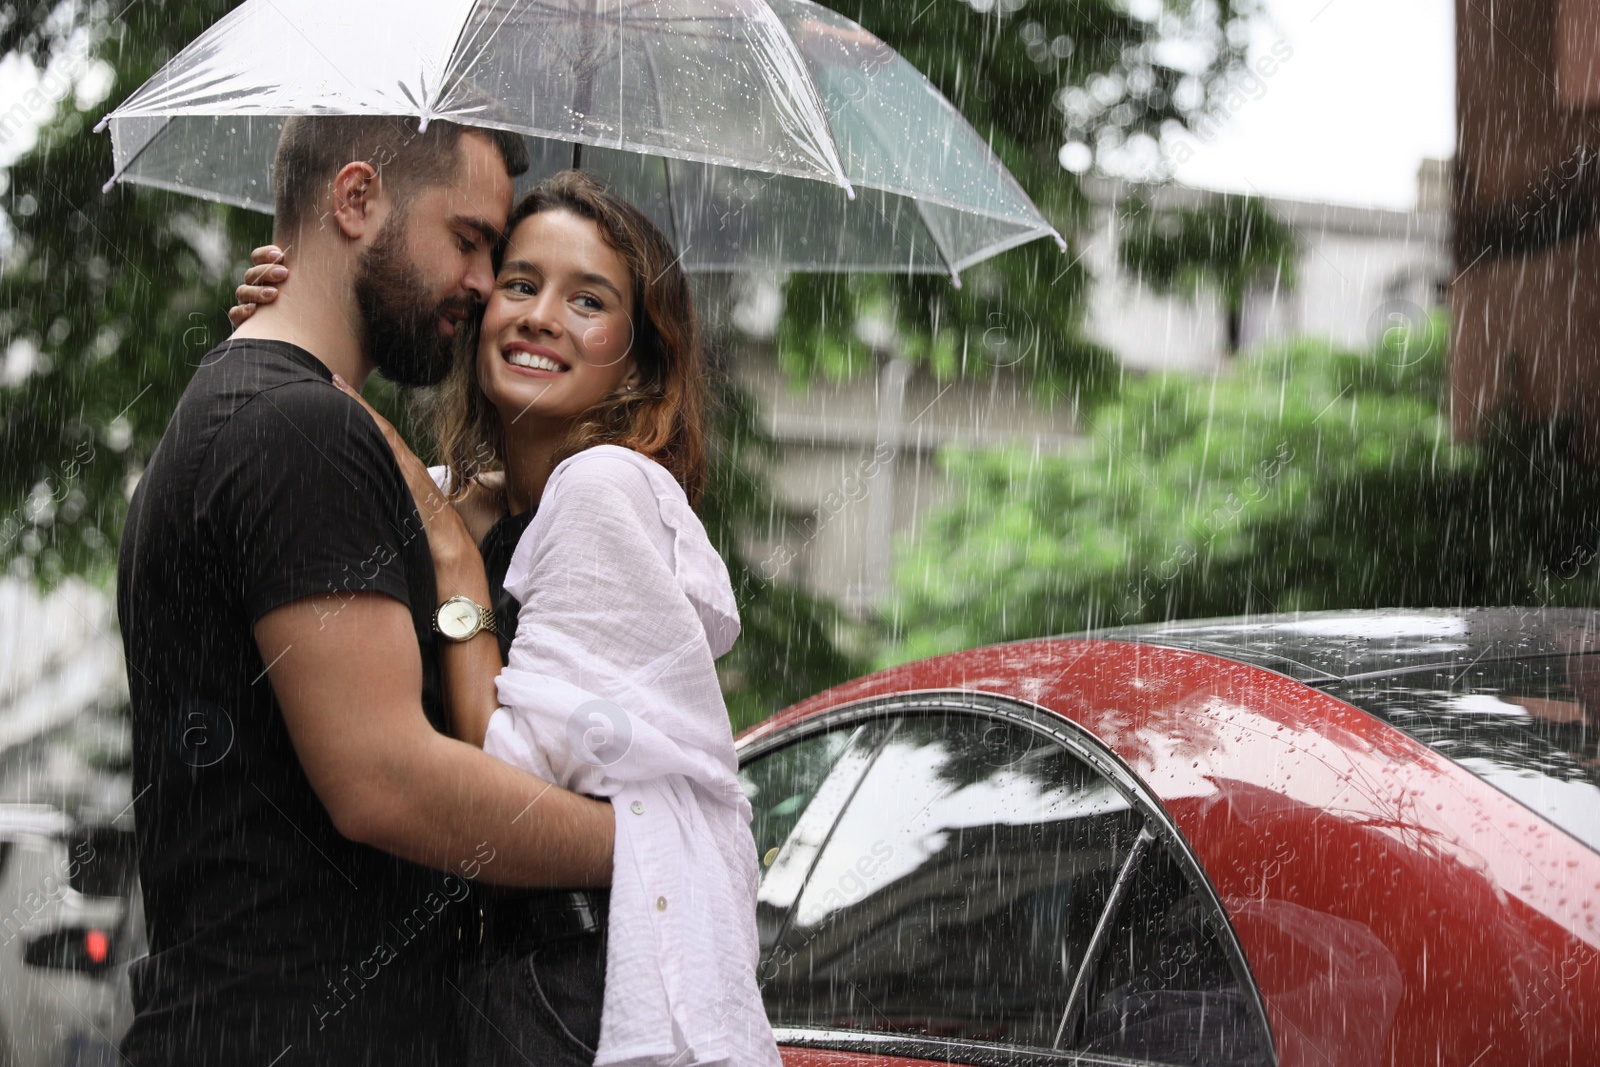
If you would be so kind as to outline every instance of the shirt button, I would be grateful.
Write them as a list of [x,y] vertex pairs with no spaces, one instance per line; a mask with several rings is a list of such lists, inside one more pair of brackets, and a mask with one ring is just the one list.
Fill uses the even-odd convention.
[[635,800],[630,806],[630,810],[637,815],[642,815],[644,811],[644,806],[642,802]]
[[664,911],[667,909],[668,905],[667,899],[663,896],[657,898],[656,903],[656,907],[658,911]]

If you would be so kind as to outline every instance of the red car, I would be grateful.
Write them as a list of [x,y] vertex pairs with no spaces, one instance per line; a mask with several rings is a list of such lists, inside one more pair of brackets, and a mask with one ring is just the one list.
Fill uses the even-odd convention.
[[763,993],[789,1067],[913,1064],[1279,1064],[1283,1067],[1600,1065],[1600,611],[1488,609],[1325,613],[1204,621],[993,646],[896,668],[823,692],[743,734],[739,751],[764,869],[759,901]]

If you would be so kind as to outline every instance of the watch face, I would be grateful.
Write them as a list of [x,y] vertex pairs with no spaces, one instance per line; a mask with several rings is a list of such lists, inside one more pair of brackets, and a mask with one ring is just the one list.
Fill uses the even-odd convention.
[[439,629],[445,636],[456,639],[463,639],[472,635],[479,625],[479,614],[476,606],[466,599],[448,601],[439,609],[437,619]]

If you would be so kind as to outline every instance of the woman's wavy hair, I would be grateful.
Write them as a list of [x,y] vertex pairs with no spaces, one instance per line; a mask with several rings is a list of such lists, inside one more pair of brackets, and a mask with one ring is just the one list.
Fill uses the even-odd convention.
[[[506,227],[507,239],[525,219],[542,212],[563,210],[596,223],[604,242],[621,257],[632,279],[632,354],[639,379],[633,391],[617,390],[584,414],[555,458],[557,462],[594,445],[613,444],[636,450],[662,464],[682,486],[692,505],[698,506],[706,476],[704,428],[705,372],[699,327],[686,275],[665,236],[641,211],[580,170],[557,173],[531,190],[513,209]],[[462,492],[475,474],[504,467],[504,435],[498,413],[479,387],[476,372],[478,329],[463,331],[450,376],[421,398],[417,417],[436,443],[440,461],[450,469],[452,494]],[[498,274],[505,245],[494,256]]]

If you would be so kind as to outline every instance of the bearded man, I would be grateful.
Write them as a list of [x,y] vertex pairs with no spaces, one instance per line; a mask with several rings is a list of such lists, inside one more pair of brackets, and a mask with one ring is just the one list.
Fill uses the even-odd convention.
[[359,390],[372,370],[410,387],[438,382],[448,370],[455,338],[493,288],[491,256],[510,209],[513,176],[528,167],[521,139],[436,121],[421,132],[401,118],[311,117],[286,121],[274,166],[275,240],[293,260],[297,281],[202,360],[135,491],[119,554],[118,602],[133,708],[135,815],[150,954],[131,966],[135,1018],[121,1050],[133,1065],[437,1064],[455,1060],[456,955],[476,937],[465,883],[473,878],[521,887],[609,885],[613,826],[609,806],[546,784],[448,736],[439,657],[472,656],[500,666],[492,625],[462,643],[440,643],[433,624],[442,596],[490,600],[480,568],[462,589],[438,590],[421,518],[382,431],[333,381],[336,374]]

